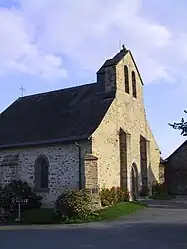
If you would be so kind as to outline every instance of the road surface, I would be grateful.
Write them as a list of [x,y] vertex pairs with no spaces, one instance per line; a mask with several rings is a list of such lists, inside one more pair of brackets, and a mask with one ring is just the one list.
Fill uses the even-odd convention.
[[132,215],[124,217],[116,221],[110,222],[99,222],[90,224],[72,225],[39,226],[28,226],[0,227],[0,248],[3,249],[82,249],[118,249],[122,248],[133,249],[178,249],[187,248],[187,209],[173,208],[172,209],[166,208],[149,208]]

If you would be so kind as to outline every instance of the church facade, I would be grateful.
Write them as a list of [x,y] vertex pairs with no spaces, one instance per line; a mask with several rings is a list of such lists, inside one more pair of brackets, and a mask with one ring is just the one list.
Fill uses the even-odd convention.
[[99,188],[118,186],[129,190],[132,195],[138,195],[142,186],[151,187],[155,180],[159,180],[160,151],[147,121],[144,107],[143,92],[143,82],[136,64],[130,51],[124,48],[112,58],[107,60],[97,72],[97,82],[90,84],[19,98],[0,115],[0,184],[3,185],[14,179],[20,179],[29,183],[38,194],[43,195],[43,203],[53,203],[61,191],[68,188],[88,189],[93,192],[97,192]]

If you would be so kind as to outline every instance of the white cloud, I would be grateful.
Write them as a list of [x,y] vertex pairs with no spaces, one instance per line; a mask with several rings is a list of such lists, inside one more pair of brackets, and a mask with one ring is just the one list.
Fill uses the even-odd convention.
[[61,77],[65,77],[67,73],[66,71],[62,66],[62,60],[60,56],[56,56],[52,53],[42,50],[34,39],[34,34],[35,26],[30,23],[21,12],[15,9],[9,10],[1,7],[0,12],[0,39],[1,43],[0,50],[0,73],[5,74],[15,72],[27,73],[35,75],[39,75],[45,78],[52,78],[60,76]]
[[[79,0],[81,1],[73,0],[13,0],[21,5],[19,9],[0,9],[0,38],[1,42],[0,53],[0,73],[8,73],[12,71],[24,72],[41,76],[47,78],[60,77],[64,77],[67,73],[62,62],[63,54],[65,54],[85,70],[96,71],[106,58],[116,53],[119,48],[119,40],[125,43],[126,46],[132,50],[145,82],[150,82],[161,79],[172,80],[184,70],[187,59],[187,46],[186,44],[187,34],[176,34],[167,27],[154,20],[151,20],[142,15],[141,0],[120,0],[116,1],[110,0]],[[173,51],[177,52],[176,59],[173,55]]]

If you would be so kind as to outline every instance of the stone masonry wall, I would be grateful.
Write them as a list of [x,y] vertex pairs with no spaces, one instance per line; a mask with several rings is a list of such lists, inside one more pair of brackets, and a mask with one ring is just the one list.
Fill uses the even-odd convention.
[[[146,119],[146,117],[143,100],[143,88],[137,71],[130,54],[128,53],[123,60],[118,63],[116,67],[116,78],[117,82],[116,97],[99,126],[92,136],[92,153],[98,157],[98,166],[99,184],[101,188],[104,187],[120,186],[120,163],[119,132],[121,127],[127,134],[130,134],[129,139],[130,139],[128,149],[127,163],[128,167],[128,186],[130,189],[130,175],[132,163],[136,163],[139,173],[139,181],[141,184],[140,169],[140,134],[149,141],[149,150],[148,177],[149,184],[159,177],[159,168],[160,156],[159,149]],[[128,65],[129,71],[130,94],[125,93],[124,74],[124,65]],[[131,71],[134,70],[136,75],[137,89],[137,98],[132,97]]]
[[[17,175],[17,179],[23,180],[28,182],[31,187],[33,187],[34,177],[34,165],[35,161],[39,155],[44,154],[48,158],[49,162],[49,193],[37,193],[43,196],[43,203],[50,203],[56,200],[57,197],[62,190],[66,188],[78,188],[79,184],[79,161],[78,148],[73,144],[67,144],[65,145],[52,146],[37,148],[29,148],[0,151],[0,165],[4,157],[9,154],[19,154],[19,167]],[[3,185],[11,181],[11,176],[10,172],[11,168],[7,166],[3,168],[0,166],[0,183]],[[90,153],[91,148],[90,143],[85,141],[86,142],[81,143],[83,150],[83,158],[85,153]],[[7,172],[6,174],[2,172]]]
[[[116,73],[115,66],[112,66],[108,68],[104,68],[103,67],[102,72],[98,73],[97,78],[97,83],[101,85],[101,89],[107,92],[113,90],[115,90],[116,86]],[[102,83],[106,82],[105,83],[105,84]]]
[[6,167],[8,166],[2,166],[4,167],[0,167],[0,185],[2,181],[3,184],[6,184],[14,180],[17,180],[19,178],[18,175],[18,168],[14,166]]
[[98,188],[98,171],[97,162],[98,158],[91,154],[87,154],[84,159],[85,177],[85,188],[92,191],[92,192],[97,190]]

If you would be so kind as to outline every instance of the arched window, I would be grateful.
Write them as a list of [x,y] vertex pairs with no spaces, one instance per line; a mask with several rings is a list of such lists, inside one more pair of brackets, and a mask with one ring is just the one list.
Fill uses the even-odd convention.
[[124,77],[125,91],[127,93],[129,93],[129,79],[128,68],[125,64],[124,69]]
[[132,87],[133,97],[135,97],[136,99],[137,95],[136,82],[136,76],[134,71],[132,71]]
[[48,189],[48,185],[49,171],[49,162],[46,156],[42,155],[41,155],[36,159],[34,167],[35,171],[35,175],[34,180],[35,189],[38,189],[39,191],[46,190]]

